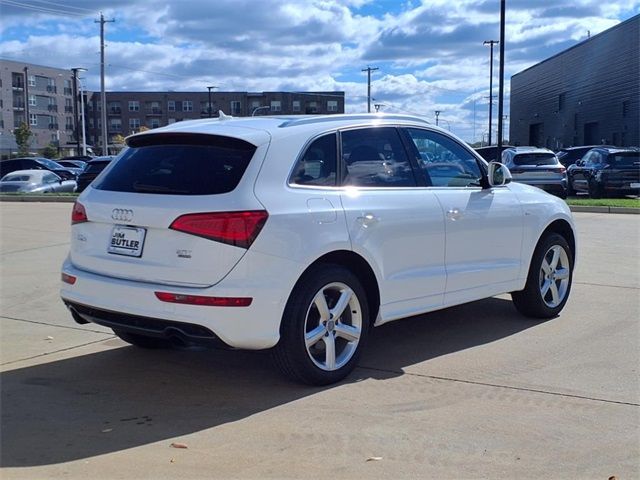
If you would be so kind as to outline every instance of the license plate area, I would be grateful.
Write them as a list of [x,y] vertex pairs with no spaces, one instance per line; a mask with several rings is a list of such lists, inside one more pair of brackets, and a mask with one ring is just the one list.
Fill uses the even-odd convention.
[[634,183],[630,183],[630,188],[640,188],[640,183],[632,182]]
[[108,253],[134,257],[141,257],[143,249],[146,232],[145,228],[115,225],[112,230],[109,244],[107,249]]

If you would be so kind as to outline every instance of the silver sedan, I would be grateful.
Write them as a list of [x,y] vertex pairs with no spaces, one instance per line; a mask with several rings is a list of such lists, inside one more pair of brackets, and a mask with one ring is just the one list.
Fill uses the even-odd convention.
[[18,170],[5,175],[0,181],[0,192],[7,193],[41,193],[64,192],[73,192],[76,186],[76,182],[72,180],[64,180],[53,172],[46,170]]

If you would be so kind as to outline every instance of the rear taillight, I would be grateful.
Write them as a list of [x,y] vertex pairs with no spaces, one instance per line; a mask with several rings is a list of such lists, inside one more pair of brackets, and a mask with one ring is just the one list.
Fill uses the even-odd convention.
[[72,285],[74,285],[77,279],[77,277],[62,272],[61,275],[61,280],[65,283]]
[[252,297],[216,297],[193,295],[188,295],[165,292],[154,292],[156,297],[160,300],[164,302],[184,304],[204,306],[235,307],[246,307],[252,304]]
[[564,174],[566,171],[566,167],[562,166],[560,166],[559,171]]
[[169,228],[224,243],[248,249],[262,229],[268,217],[268,213],[262,209],[258,211],[224,212],[210,213],[199,213],[182,215],[173,221]]
[[79,223],[88,222],[86,211],[83,205],[77,201],[74,204],[71,217],[71,225]]

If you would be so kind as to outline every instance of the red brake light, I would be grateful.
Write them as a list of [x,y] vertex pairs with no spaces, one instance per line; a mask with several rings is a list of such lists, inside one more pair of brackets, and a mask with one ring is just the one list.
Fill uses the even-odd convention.
[[61,280],[65,283],[72,285],[74,285],[77,279],[77,277],[62,272],[61,275]]
[[559,170],[561,173],[565,173],[566,171],[566,167],[562,166],[561,166]]
[[74,204],[71,217],[71,225],[79,223],[88,222],[88,218],[84,206],[80,203],[77,200]]
[[224,243],[248,249],[262,229],[268,217],[268,212],[260,210],[258,211],[224,212],[214,213],[199,213],[182,215],[173,221],[169,228],[179,231],[199,236]]
[[194,295],[187,295],[164,292],[154,292],[158,299],[164,302],[186,304],[205,306],[236,307],[246,307],[252,304],[252,297],[214,297]]

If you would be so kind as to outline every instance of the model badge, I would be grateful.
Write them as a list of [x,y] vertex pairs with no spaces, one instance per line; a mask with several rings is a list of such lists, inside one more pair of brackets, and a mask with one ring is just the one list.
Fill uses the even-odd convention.
[[191,255],[192,251],[190,250],[177,250],[176,252],[178,257],[181,258],[190,258],[193,256]]

